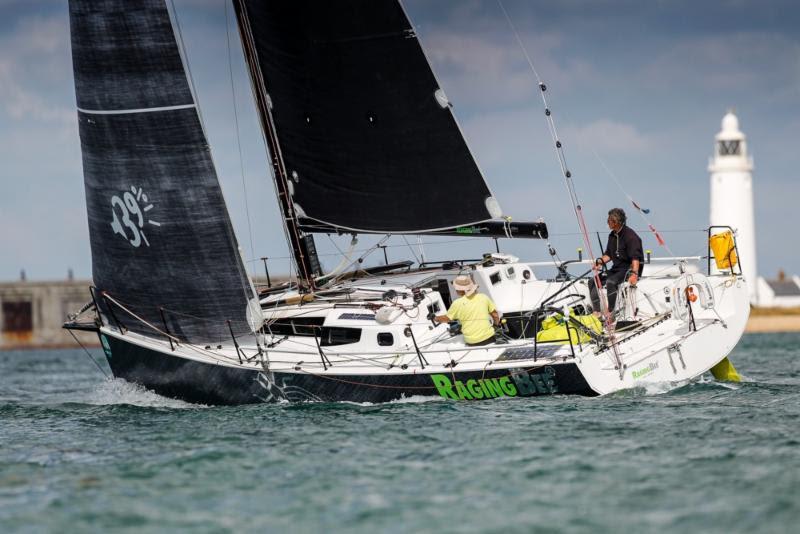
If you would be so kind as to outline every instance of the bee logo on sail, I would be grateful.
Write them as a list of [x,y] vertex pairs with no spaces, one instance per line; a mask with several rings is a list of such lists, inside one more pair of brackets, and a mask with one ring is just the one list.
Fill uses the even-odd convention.
[[154,206],[149,202],[147,194],[143,193],[142,188],[131,186],[130,190],[123,193],[121,197],[116,195],[111,197],[111,204],[113,219],[111,226],[115,234],[121,234],[133,247],[139,247],[143,242],[146,246],[150,246],[144,230],[145,223],[160,227],[160,223],[151,219],[147,219],[146,212],[150,211]]

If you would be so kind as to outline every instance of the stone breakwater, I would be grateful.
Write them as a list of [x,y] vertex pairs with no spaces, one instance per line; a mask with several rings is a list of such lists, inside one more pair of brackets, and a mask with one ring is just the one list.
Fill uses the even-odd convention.
[[800,332],[800,313],[796,314],[777,315],[779,314],[763,315],[755,314],[750,316],[746,329],[746,333],[767,333],[790,332]]

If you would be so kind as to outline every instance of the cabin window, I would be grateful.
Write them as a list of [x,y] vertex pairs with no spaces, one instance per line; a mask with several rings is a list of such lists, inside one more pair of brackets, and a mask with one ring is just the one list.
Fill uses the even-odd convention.
[[389,332],[380,332],[377,336],[378,346],[392,346],[394,343],[393,334]]
[[287,335],[312,336],[318,332],[324,321],[324,317],[298,317],[294,318],[289,318],[279,319],[263,327],[262,332],[278,336]]
[[436,279],[436,286],[433,288],[438,291],[440,295],[445,308],[449,308],[452,301],[451,296],[450,289],[450,285],[446,279]]
[[358,328],[330,327],[321,327],[320,344],[322,346],[333,346],[357,343],[360,339],[362,330]]
[[490,282],[494,285],[498,284],[501,280],[501,277],[499,272],[495,272],[494,274],[490,275]]

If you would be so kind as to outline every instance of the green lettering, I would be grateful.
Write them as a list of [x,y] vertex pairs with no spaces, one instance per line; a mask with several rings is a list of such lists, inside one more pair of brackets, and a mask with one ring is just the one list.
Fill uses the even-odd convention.
[[469,379],[466,384],[466,388],[475,399],[481,399],[484,397],[484,393],[475,379]]
[[501,387],[504,393],[509,396],[517,396],[517,389],[511,381],[510,376],[500,377],[499,382]]
[[548,366],[544,370],[543,377],[545,385],[548,389],[549,393],[557,393],[558,389],[554,380],[556,373],[555,368]]
[[529,396],[537,394],[536,385],[526,371],[522,370],[511,375],[514,382],[521,396]]
[[455,385],[459,398],[465,400],[467,399],[472,400],[472,397],[465,387],[461,381],[455,381]]
[[450,398],[456,400],[458,400],[459,397],[453,392],[451,383],[446,375],[438,374],[432,374],[431,377],[438,392],[443,398]]
[[631,376],[635,379],[637,379],[646,375],[653,371],[658,366],[654,366],[651,362],[651,364],[644,368],[637,371],[637,370],[633,371]]
[[533,381],[534,385],[538,392],[544,394],[549,393],[543,379],[542,375],[536,374],[531,375],[531,380]]
[[498,397],[506,395],[495,377],[491,379],[484,379],[484,385],[491,393],[491,397]]
[[479,379],[478,382],[486,398],[491,398],[495,396],[491,390],[487,385],[485,380],[483,379]]

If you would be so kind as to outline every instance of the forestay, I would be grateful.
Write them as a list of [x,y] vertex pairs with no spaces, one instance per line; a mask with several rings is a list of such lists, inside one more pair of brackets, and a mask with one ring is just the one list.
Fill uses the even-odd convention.
[[[229,339],[228,319],[236,333],[247,332],[246,309],[253,292],[243,265],[166,5],[163,0],[70,0],[69,5],[76,93],[93,263],[93,279],[97,288],[152,325],[163,328],[161,307],[170,332],[179,338],[202,342]],[[115,314],[129,329],[153,335],[154,330],[115,306]]]

